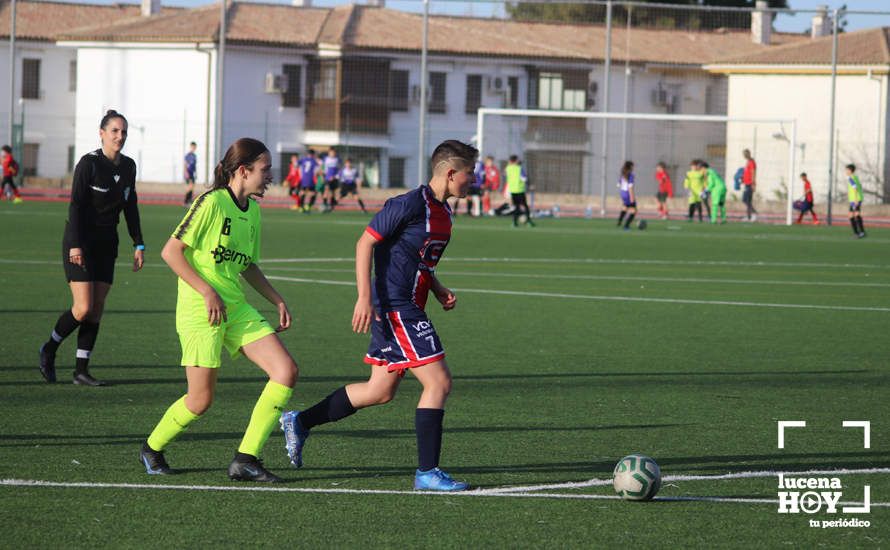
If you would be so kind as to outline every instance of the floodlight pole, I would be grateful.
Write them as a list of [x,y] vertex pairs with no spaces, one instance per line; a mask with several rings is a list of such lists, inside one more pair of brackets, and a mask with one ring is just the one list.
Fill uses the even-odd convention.
[[223,157],[223,103],[224,95],[223,91],[224,83],[225,45],[226,38],[227,0],[221,0],[218,53],[217,65],[216,117],[215,154],[221,161]]
[[[419,120],[418,155],[418,165],[416,186],[424,185],[426,177],[426,148],[427,88],[428,87],[427,64],[428,36],[429,12],[429,4],[430,0],[423,0],[422,46],[421,59]],[[477,139],[481,140],[481,133]]]
[[14,140],[14,132],[15,78],[15,46],[16,24],[16,0],[11,0],[10,7],[10,14],[9,65],[9,109],[8,132],[8,142],[11,147]]
[[[606,3],[606,35],[604,61],[603,105],[602,111],[609,112],[609,97],[610,81],[611,59],[611,34],[612,4],[611,0]],[[606,214],[606,193],[608,142],[608,134],[609,120],[605,117],[602,122],[601,159],[600,157],[601,171],[601,208],[600,213],[603,218]]]
[[832,210],[834,179],[835,175],[832,159],[835,158],[835,149],[836,145],[835,141],[836,95],[837,67],[838,33],[838,21],[840,13],[840,9],[836,8],[833,13],[832,28],[833,35],[832,44],[832,49],[830,99],[830,115],[829,146],[827,210],[827,224],[832,225]]
[[796,169],[797,130],[797,122],[795,118],[791,124],[790,151],[789,150],[788,176],[789,180],[788,187],[788,198],[786,208],[786,225],[792,225],[793,209],[794,186]]

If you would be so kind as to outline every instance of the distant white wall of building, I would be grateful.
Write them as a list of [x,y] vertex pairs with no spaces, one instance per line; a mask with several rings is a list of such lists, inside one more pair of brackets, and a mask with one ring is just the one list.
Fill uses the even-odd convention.
[[[730,117],[797,119],[797,172],[807,172],[818,201],[824,201],[828,190],[830,121],[830,77],[826,75],[737,74],[729,76],[729,96],[728,113]],[[840,75],[837,80],[836,124],[839,171],[835,196],[846,197],[846,189],[843,185],[843,166],[851,162],[857,165],[863,185],[867,188],[876,186],[878,179],[885,180],[887,138],[887,76]],[[751,149],[758,164],[758,192],[762,197],[773,198],[788,178],[788,142],[780,137],[783,131],[790,139],[791,127],[768,124],[730,123],[727,129],[727,164],[732,167],[743,167],[742,149]],[[795,175],[793,196],[797,197],[803,193]]]
[[[38,146],[37,164],[37,177],[60,177],[68,173],[68,150],[74,143],[74,116],[75,92],[70,89],[69,77],[72,63],[77,58],[74,51],[58,47],[51,42],[16,41],[16,68],[14,94],[15,123],[19,122],[23,107],[25,112],[24,142]],[[9,72],[9,42],[4,40],[0,46],[0,75],[4,75],[0,84],[0,133],[3,143],[8,142],[9,98],[8,76]],[[40,59],[39,82],[39,98],[19,100],[22,90],[22,59]]]
[[[76,142],[77,158],[101,146],[98,133],[99,122],[107,109],[115,109],[127,117],[129,124],[129,136],[123,152],[137,162],[140,180],[162,182],[182,182],[183,158],[190,140],[198,143],[198,181],[206,181],[207,129],[210,129],[210,158],[216,153],[212,150],[213,109],[207,119],[208,91],[208,78],[212,78],[215,56],[193,49],[136,46],[128,48],[111,47],[103,48],[82,47],[77,50],[78,68],[78,89],[76,105]],[[209,105],[213,105],[213,88],[211,84]]]

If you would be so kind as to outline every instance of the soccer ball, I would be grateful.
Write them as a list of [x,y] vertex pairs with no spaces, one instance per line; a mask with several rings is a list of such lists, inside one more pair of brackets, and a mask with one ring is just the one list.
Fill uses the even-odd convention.
[[645,230],[647,227],[647,221],[644,219],[640,219],[638,222],[637,226],[639,230]]
[[613,484],[614,490],[623,498],[627,500],[645,501],[650,500],[656,495],[661,486],[661,476],[659,467],[653,459],[641,454],[632,454],[621,459],[614,469]]

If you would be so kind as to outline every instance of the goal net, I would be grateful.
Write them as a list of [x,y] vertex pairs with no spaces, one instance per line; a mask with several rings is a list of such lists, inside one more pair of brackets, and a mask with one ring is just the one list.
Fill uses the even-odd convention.
[[745,165],[742,150],[749,149],[757,164],[756,204],[776,203],[782,208],[767,208],[774,216],[791,224],[793,201],[801,197],[802,191],[796,172],[796,124],[794,120],[733,118],[724,116],[480,108],[477,113],[477,144],[482,156],[493,156],[497,165],[503,165],[511,155],[517,155],[522,160],[536,193],[585,195],[600,212],[620,206],[616,185],[622,164],[626,160],[634,161],[637,193],[639,197],[654,196],[658,190],[654,175],[657,162],[663,162],[672,181],[675,196],[684,196],[683,182],[691,160],[703,159],[723,177],[727,185],[727,206],[742,200],[742,189],[735,189],[734,176]]

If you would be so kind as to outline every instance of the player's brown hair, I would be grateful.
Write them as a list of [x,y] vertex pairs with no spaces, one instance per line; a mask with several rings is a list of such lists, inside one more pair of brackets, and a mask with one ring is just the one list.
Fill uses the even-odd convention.
[[268,148],[261,141],[251,138],[240,138],[229,147],[223,159],[215,166],[212,188],[215,189],[226,187],[240,166],[247,166],[249,169],[263,154],[268,152]]

